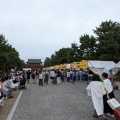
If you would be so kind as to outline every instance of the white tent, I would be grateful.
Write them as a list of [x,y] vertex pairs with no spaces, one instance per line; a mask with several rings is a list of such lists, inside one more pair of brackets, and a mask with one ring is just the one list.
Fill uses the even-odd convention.
[[[116,63],[115,63],[112,61],[101,61],[97,60],[99,61],[92,60],[88,60],[88,66],[91,71],[95,73],[100,75],[100,77],[103,72],[107,72],[107,73],[110,74],[110,73],[108,73],[110,71],[108,70],[112,70],[114,71],[113,74],[115,73]],[[114,69],[115,70],[113,70],[113,69]]]
[[117,64],[118,68],[120,68],[120,60]]

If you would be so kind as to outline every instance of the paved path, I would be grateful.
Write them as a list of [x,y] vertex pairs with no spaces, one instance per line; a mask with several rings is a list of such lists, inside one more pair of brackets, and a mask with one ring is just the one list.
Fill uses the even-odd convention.
[[[24,90],[18,105],[14,114],[12,120],[95,120],[91,115],[93,111],[93,107],[92,105],[91,98],[87,96],[86,89],[87,84],[82,82],[76,82],[75,85],[66,82],[59,85],[52,85],[50,82],[48,86],[38,86],[38,84],[35,85],[31,83],[27,85],[28,90]],[[120,95],[120,90],[115,91],[116,96]],[[108,120],[114,120],[116,119],[110,118],[108,116]],[[97,120],[102,120],[102,117],[101,117]],[[120,97],[118,98],[117,96],[117,98],[120,102]]]

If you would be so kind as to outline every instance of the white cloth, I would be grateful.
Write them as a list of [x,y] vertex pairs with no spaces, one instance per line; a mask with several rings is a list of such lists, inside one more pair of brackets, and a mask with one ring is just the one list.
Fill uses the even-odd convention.
[[113,91],[113,87],[111,81],[109,79],[105,79],[104,81],[103,79],[103,83],[105,88],[108,92],[109,93],[111,93]]
[[102,82],[94,81],[92,81],[88,86],[87,88],[86,88],[89,94],[91,94],[93,104],[95,109],[97,113],[97,115],[102,115],[104,113],[103,110],[103,96],[101,90],[101,86],[104,84]]
[[11,87],[10,85],[11,88],[15,88],[15,84],[14,84],[12,79],[8,81],[12,82],[11,83]]

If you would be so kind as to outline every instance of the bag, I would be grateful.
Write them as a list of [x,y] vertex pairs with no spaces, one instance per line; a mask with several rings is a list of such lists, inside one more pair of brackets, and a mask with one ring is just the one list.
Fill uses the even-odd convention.
[[118,101],[113,98],[107,101],[107,102],[112,109],[115,110],[116,108],[120,107],[120,105]]
[[118,109],[116,109],[113,114],[114,114],[114,115],[116,118],[116,120],[120,120],[120,108]]

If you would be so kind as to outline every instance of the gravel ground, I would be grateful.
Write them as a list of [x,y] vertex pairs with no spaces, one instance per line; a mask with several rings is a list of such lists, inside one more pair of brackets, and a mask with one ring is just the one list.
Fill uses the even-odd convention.
[[[91,116],[93,112],[93,107],[92,103],[91,98],[87,96],[86,90],[87,84],[84,82],[76,82],[75,85],[70,83],[69,83],[66,82],[59,85],[52,85],[50,82],[48,86],[38,86],[38,84],[35,85],[31,83],[27,85],[27,90],[24,91],[22,95],[18,105],[14,114],[12,120],[102,120],[102,117],[100,117],[97,119],[96,119]],[[116,98],[120,103],[120,90],[116,90],[115,92]],[[107,116],[108,120],[116,120],[113,118],[111,118]]]
[[14,104],[20,92],[21,91],[13,91],[13,94],[14,98],[10,99],[4,100],[4,107],[0,106],[0,120],[6,120],[6,119]]

